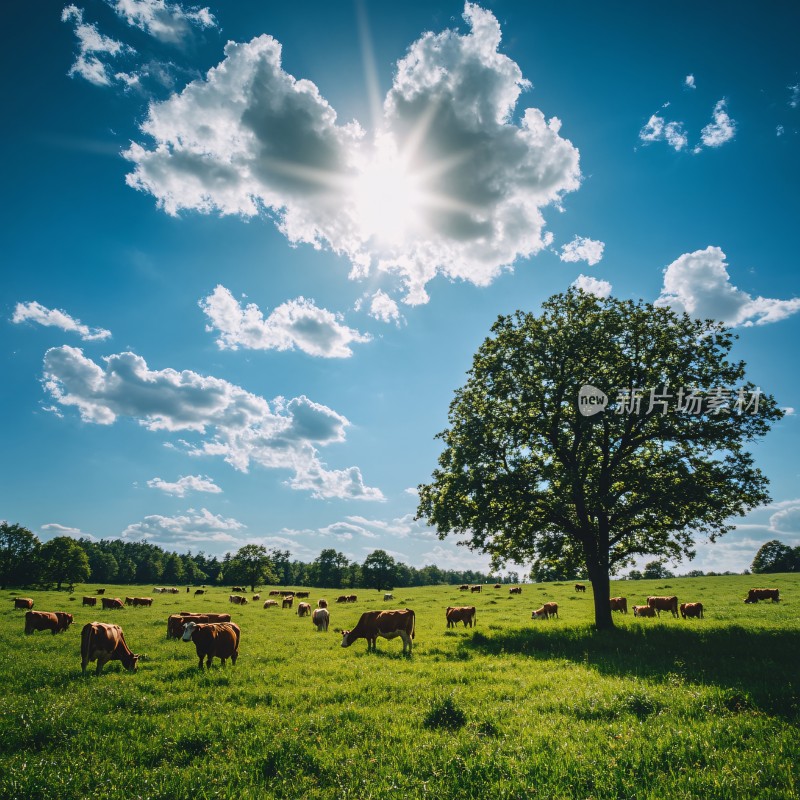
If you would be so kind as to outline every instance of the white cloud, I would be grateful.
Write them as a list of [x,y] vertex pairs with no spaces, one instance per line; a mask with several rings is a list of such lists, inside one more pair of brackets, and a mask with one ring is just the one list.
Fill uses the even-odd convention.
[[797,108],[800,103],[800,83],[787,87],[791,93],[790,94],[789,106],[793,108]]
[[95,25],[84,22],[83,11],[74,5],[69,5],[62,10],[61,21],[66,22],[74,22],[75,35],[78,40],[78,54],[74,63],[68,73],[70,77],[77,75],[98,86],[109,86],[114,78],[108,65],[100,56],[106,56],[110,58],[134,52],[132,48],[100,33]]
[[777,125],[776,128],[776,136],[780,137],[784,135],[785,131],[785,129],[783,125]]
[[302,297],[287,302],[275,308],[266,319],[257,305],[250,303],[243,308],[228,289],[218,284],[212,294],[200,301],[200,306],[211,321],[206,330],[219,332],[217,343],[221,349],[274,349],[282,351],[297,348],[310,355],[329,358],[346,358],[352,356],[351,343],[362,343],[370,341],[371,337],[346,326],[341,321],[341,316],[317,307],[313,302]]
[[[737,124],[728,114],[726,110],[727,101],[724,98],[716,103],[713,113],[713,121],[704,127],[701,132],[701,140],[703,145],[707,147],[718,147],[734,138]],[[700,151],[700,144],[695,148],[695,152]]]
[[41,531],[48,533],[48,539],[56,537],[65,536],[77,539],[82,538],[91,541],[97,541],[96,537],[90,534],[84,532],[78,528],[66,526],[56,523],[48,523],[41,526]]
[[560,259],[565,262],[572,262],[585,261],[591,266],[597,264],[602,258],[605,245],[602,241],[594,240],[576,235],[572,241],[564,245],[561,250]]
[[792,407],[783,407],[781,410],[784,412],[785,416],[795,416],[796,414],[796,409]]
[[61,310],[47,308],[36,301],[25,303],[17,303],[11,322],[16,323],[31,321],[47,327],[56,327],[67,332],[75,332],[85,341],[103,340],[111,337],[111,332],[105,329],[88,327]]
[[474,570],[490,574],[490,558],[482,553],[471,551],[465,548],[449,549],[441,545],[437,545],[429,551],[422,554],[422,563],[435,565],[442,569],[463,571],[464,570]]
[[779,321],[788,317],[800,310],[800,298],[782,300],[759,297],[755,298],[731,284],[724,252],[718,247],[711,246],[705,249],[683,254],[664,270],[664,285],[655,305],[670,306],[678,312],[686,311],[692,317],[704,319],[708,318],[720,320],[731,326],[744,326],[761,325]]
[[171,483],[163,480],[159,477],[154,478],[147,481],[147,486],[162,491],[167,494],[183,497],[190,492],[200,492],[217,494],[222,492],[222,489],[214,483],[214,481],[206,476],[200,476],[191,475],[182,477],[176,482]]
[[179,43],[189,35],[192,26],[203,28],[216,27],[216,20],[207,8],[194,7],[185,9],[178,3],[168,3],[163,0],[106,0],[107,4],[130,25],[138,28],[164,42]]
[[199,456],[221,456],[236,469],[246,472],[252,462],[266,468],[288,469],[294,473],[288,484],[293,488],[309,490],[317,498],[347,497],[353,499],[384,500],[379,489],[365,486],[359,469],[328,470],[319,458],[318,447],[344,441],[349,421],[333,410],[301,396],[288,401],[279,397],[270,404],[264,399],[224,380],[185,370],[150,370],[143,358],[129,352],[107,356],[103,367],[85,357],[80,349],[63,346],[46,351],[44,362],[44,387],[59,405],[77,407],[83,421],[110,426],[119,417],[130,417],[151,431],[188,432],[196,434],[196,442],[185,442],[189,454]]
[[371,297],[368,315],[384,323],[388,323],[393,321],[399,325],[403,318],[399,310],[397,303],[384,292],[378,289]]
[[571,285],[588,293],[602,298],[606,298],[611,294],[612,286],[608,281],[597,279],[593,277],[581,274]]
[[769,521],[770,530],[781,533],[800,533],[800,501],[794,500],[788,504],[770,516]]
[[688,143],[688,137],[682,122],[671,122],[667,123],[664,118],[653,114],[648,121],[639,132],[639,139],[645,143],[649,143],[659,141],[666,141],[668,145],[677,151],[679,151],[686,147]]
[[[174,215],[184,209],[251,216],[270,210],[290,242],[325,246],[351,259],[353,278],[363,278],[376,269],[398,274],[405,288],[407,304],[427,302],[426,284],[438,274],[486,285],[518,259],[533,255],[546,245],[542,209],[579,187],[578,150],[559,134],[560,122],[528,107],[515,123],[518,95],[529,86],[516,63],[499,52],[500,25],[492,14],[468,2],[463,13],[472,30],[466,36],[450,30],[422,35],[399,63],[375,140],[367,142],[359,124],[338,125],[336,114],[311,81],[296,79],[281,68],[281,44],[266,34],[244,44],[228,43],[223,62],[165,102],[151,104],[142,131],[154,141],[150,148],[133,143],[125,155],[135,166],[127,181],[134,188],[151,193],[166,212]],[[372,175],[393,175],[396,189],[406,188],[414,199],[401,240],[379,235],[364,219],[372,214],[391,224],[393,215],[363,205],[363,190]],[[379,203],[396,203],[402,193],[382,186]]]
[[684,83],[685,87],[691,89],[696,89],[696,83],[695,78],[693,74],[690,74],[686,76]]
[[199,512],[194,509],[189,509],[182,515],[172,516],[148,515],[141,521],[127,526],[120,535],[123,540],[138,541],[144,540],[171,549],[200,548],[209,545],[232,543],[240,543],[237,535],[247,527],[233,518],[223,518],[203,508]]

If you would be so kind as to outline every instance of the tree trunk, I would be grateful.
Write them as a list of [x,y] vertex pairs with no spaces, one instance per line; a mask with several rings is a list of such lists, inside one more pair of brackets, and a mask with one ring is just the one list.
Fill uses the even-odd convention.
[[608,569],[597,563],[587,563],[588,574],[592,584],[595,609],[595,625],[598,630],[611,630],[615,629],[610,604],[610,577]]

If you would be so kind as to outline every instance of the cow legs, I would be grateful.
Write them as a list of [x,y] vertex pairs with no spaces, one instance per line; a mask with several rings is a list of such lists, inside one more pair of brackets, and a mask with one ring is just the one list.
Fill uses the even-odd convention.
[[412,647],[412,642],[410,637],[408,633],[404,631],[400,631],[399,634],[402,639],[403,643],[403,654],[406,654],[406,650],[408,649],[408,654],[411,655]]

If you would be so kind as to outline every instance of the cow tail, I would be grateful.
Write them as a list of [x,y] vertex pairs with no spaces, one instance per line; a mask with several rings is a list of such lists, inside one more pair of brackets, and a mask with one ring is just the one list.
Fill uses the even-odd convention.
[[415,613],[413,610],[411,611],[412,617],[411,635],[412,641],[415,637]]

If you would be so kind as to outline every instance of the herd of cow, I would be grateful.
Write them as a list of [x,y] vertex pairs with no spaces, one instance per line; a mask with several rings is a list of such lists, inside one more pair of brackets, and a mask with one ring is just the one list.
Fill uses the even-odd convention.
[[[194,642],[200,669],[211,666],[214,657],[220,658],[223,667],[228,659],[236,663],[241,635],[240,627],[232,622],[230,614],[182,612],[168,616],[167,637]],[[348,647],[361,638],[366,639],[368,652],[376,649],[377,638],[402,638],[403,654],[411,654],[415,630],[415,613],[412,609],[364,611],[354,629],[342,631],[341,647]],[[97,662],[95,674],[100,675],[105,664],[118,659],[126,670],[134,671],[141,656],[133,653],[128,647],[121,627],[115,624],[92,622],[86,624],[81,631],[81,667],[84,674],[89,662]],[[14,598],[14,608],[26,610],[24,632],[29,635],[37,631],[50,631],[53,635],[67,630],[74,620],[73,615],[65,612],[42,612],[33,610],[34,601],[30,598]],[[676,596],[649,596],[646,605],[633,605],[633,614],[637,617],[655,617],[668,610],[674,618],[703,618],[703,606],[700,602],[679,604]],[[309,602],[299,602],[296,613],[300,617],[310,616],[317,631],[328,631],[330,617],[326,600],[320,599],[313,610]],[[459,622],[470,628],[476,624],[476,606],[448,606],[445,614],[447,628],[456,627]],[[125,597],[125,606],[119,598],[101,597],[102,609],[120,609],[128,606],[152,606],[152,598]],[[744,603],[756,603],[762,600],[780,601],[779,589],[754,588],[749,591]],[[532,619],[558,618],[558,603],[547,602],[531,614]],[[282,608],[291,608],[295,597],[309,597],[309,592],[292,592],[273,590],[270,595],[282,596]],[[610,598],[611,610],[627,613],[627,597]],[[234,604],[245,604],[247,597],[231,594],[228,599]],[[96,606],[97,597],[83,597],[83,606]],[[341,595],[336,602],[352,602],[357,599],[355,595]],[[266,600],[263,608],[277,607],[277,600]],[[481,591],[481,587],[462,585],[461,590]],[[521,587],[511,587],[510,593],[521,594]],[[576,584],[576,591],[585,591],[585,585]],[[385,593],[384,601],[393,599],[392,593]]]

